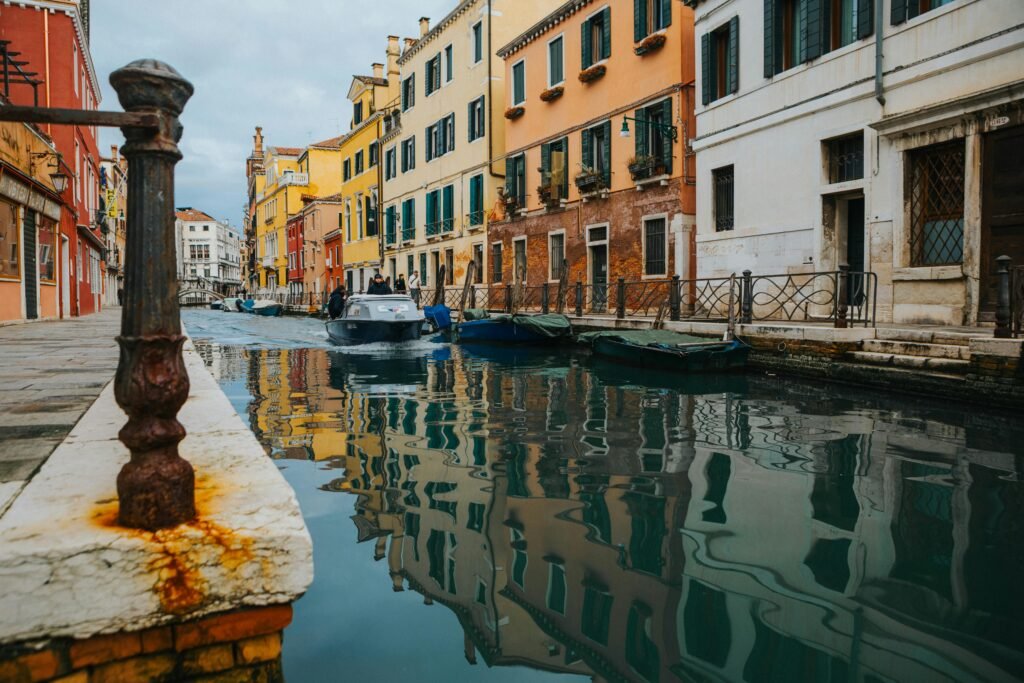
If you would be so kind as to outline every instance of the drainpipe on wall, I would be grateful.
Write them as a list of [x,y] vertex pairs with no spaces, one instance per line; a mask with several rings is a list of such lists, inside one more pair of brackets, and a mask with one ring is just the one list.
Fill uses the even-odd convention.
[[884,22],[884,3],[879,0],[875,0],[874,6],[875,14],[874,20],[876,33],[875,50],[875,99],[884,107],[885,101],[883,85],[883,58]]
[[505,174],[494,173],[493,167],[494,162],[493,143],[493,122],[494,118],[493,101],[493,51],[492,47],[493,25],[493,0],[487,0],[487,16],[488,38],[487,48],[488,56],[488,67],[487,71],[488,81],[488,106],[492,107],[488,119],[488,153],[489,157],[488,170],[491,177],[505,179]]

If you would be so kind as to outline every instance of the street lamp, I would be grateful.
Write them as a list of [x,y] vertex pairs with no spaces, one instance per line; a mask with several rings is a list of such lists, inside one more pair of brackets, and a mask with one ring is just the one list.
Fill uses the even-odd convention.
[[678,138],[678,133],[677,129],[674,125],[666,124],[646,119],[641,119],[625,116],[623,120],[622,128],[620,130],[620,137],[627,138],[631,137],[628,121],[633,121],[639,125],[646,125],[651,126],[660,130],[670,138],[674,143]]
[[66,191],[68,182],[68,176],[59,170],[58,170],[50,174],[50,178],[55,190],[58,195],[62,195]]
[[62,155],[55,151],[45,151],[47,152],[31,153],[30,173],[35,174],[35,160],[53,156],[53,162],[51,167],[55,170],[49,176],[55,190],[58,195],[62,195],[67,188],[68,180],[68,176],[61,171]]

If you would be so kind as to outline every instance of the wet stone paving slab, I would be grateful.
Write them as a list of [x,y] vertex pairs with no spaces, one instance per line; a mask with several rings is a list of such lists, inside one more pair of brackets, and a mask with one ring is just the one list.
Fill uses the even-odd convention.
[[0,376],[0,513],[5,509],[20,489],[67,435],[115,374],[119,352],[114,338],[119,332],[120,312],[118,308],[85,317],[61,321],[14,325],[0,327],[0,354],[4,362],[4,371]]

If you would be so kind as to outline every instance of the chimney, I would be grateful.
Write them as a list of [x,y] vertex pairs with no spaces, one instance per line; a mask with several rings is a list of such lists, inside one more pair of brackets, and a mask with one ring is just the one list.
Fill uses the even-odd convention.
[[378,79],[384,78],[384,65],[380,63],[373,63],[372,66],[373,72],[373,76]]
[[408,50],[414,45],[418,42],[417,39],[409,38],[404,38],[404,51]]
[[117,145],[110,145],[111,153],[111,158],[116,164],[119,160],[119,154]]
[[422,17],[419,19],[420,31],[420,36],[421,38],[426,35],[431,30],[429,25],[430,21],[428,17]]
[[254,136],[254,156],[261,157],[263,156],[263,144],[262,127],[257,126],[255,130],[256,130],[256,134]]
[[393,76],[397,79],[400,74],[400,69],[398,62],[401,52],[399,36],[388,35],[387,60],[387,72],[389,80]]

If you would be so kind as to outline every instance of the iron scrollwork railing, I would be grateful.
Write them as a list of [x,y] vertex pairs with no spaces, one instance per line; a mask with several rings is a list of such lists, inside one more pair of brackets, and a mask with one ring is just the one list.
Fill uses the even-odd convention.
[[843,269],[836,271],[756,276],[744,271],[741,322],[766,321],[811,322],[832,322],[839,326],[847,323],[873,326],[875,321],[877,290],[877,276],[870,272],[852,272]]

